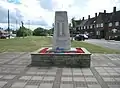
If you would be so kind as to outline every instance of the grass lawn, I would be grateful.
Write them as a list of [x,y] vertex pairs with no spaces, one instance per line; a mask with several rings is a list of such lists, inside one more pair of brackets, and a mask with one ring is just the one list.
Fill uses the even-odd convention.
[[[39,37],[41,36],[36,37],[31,36],[29,37],[22,39],[24,38],[5,39],[0,39],[0,52],[8,52],[12,51],[15,52],[13,51],[22,52],[29,52],[34,51],[42,47],[48,47],[52,45],[51,40],[51,38],[49,37]],[[73,41],[72,43],[72,47],[83,47],[90,51],[92,53],[110,53],[108,54],[113,53],[120,53],[120,51],[115,50],[111,49],[105,48],[91,44],[83,42],[77,41]]]
[[34,51],[41,47],[50,45],[51,43],[51,38],[45,37],[37,37],[29,36],[31,37],[21,38],[7,39],[0,39],[0,52],[13,51],[18,51],[19,53],[19,51],[23,52],[27,52],[28,51],[29,52]]
[[106,48],[99,46],[88,43],[84,42],[76,41],[75,40],[72,44],[73,47],[83,47],[90,51],[92,53],[101,53],[112,54],[113,53],[120,54],[120,51],[112,49]]

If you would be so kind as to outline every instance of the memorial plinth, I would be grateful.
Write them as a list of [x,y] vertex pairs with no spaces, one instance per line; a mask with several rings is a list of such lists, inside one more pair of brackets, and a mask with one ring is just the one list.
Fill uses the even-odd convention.
[[58,66],[67,67],[65,66],[70,67],[90,67],[91,59],[91,53],[84,48],[77,47],[75,48],[71,48],[71,45],[70,36],[68,22],[67,12],[65,11],[56,11],[55,14],[55,24],[54,29],[53,42],[52,40],[53,44],[52,47],[44,47],[36,51],[31,53],[31,65],[34,66]]

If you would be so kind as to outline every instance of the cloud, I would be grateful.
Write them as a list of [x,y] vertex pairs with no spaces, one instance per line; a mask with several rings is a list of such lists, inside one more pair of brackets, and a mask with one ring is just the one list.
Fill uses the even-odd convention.
[[[0,13],[1,11],[0,18],[0,23],[7,23],[8,21],[8,10],[2,7],[0,7]],[[10,13],[10,21],[11,23],[15,23],[16,22],[16,18],[14,17],[16,17],[14,13],[12,13],[14,12]]]
[[[15,23],[17,18],[17,20],[22,20],[22,16],[21,11],[18,10],[14,4],[10,4],[10,3],[4,1],[0,1],[0,8],[1,6],[0,10],[1,14],[0,15],[0,19],[1,17],[0,23],[6,23],[8,20],[8,8],[9,10],[10,22],[13,23]],[[17,13],[16,14],[16,12],[17,12]]]
[[[119,8],[120,9],[118,6],[118,2],[120,0],[89,0],[87,5],[88,13],[93,14],[91,13],[99,12],[103,12],[105,10],[108,12],[112,12],[113,11],[113,7],[116,6],[118,7],[116,8]],[[120,3],[119,4],[120,6]]]
[[40,0],[40,5],[41,7],[50,11],[54,10],[53,9],[53,4],[52,0]]
[[[0,1],[0,8],[1,6],[0,10],[1,14],[0,15],[0,19],[1,17],[0,23],[7,23],[8,17],[7,19],[8,13],[8,8],[10,12],[10,21],[12,24],[13,22],[15,26],[16,21],[16,19],[19,25],[21,21],[25,21],[23,22],[26,23],[30,20],[32,23],[31,25],[33,25],[46,26],[47,28],[48,24],[47,23],[42,16],[43,15],[45,14],[39,15],[41,13],[37,10],[40,10],[39,6],[41,6],[37,4],[40,4],[36,2],[38,1],[35,2],[33,0],[31,0],[32,2],[28,4],[28,3],[30,0],[26,0],[25,2],[25,0],[21,0],[20,4],[21,2],[21,4],[18,5],[18,4],[12,2],[8,3],[8,1],[2,0],[4,1]],[[35,8],[31,7],[33,6],[31,5],[36,6]],[[44,11],[41,7],[42,10],[41,11],[43,10]]]
[[34,25],[38,25],[47,26],[49,24],[45,23],[47,22],[41,19],[40,21],[38,17],[38,19],[30,20],[26,21],[25,24],[30,25],[28,24],[32,25],[30,24]]
[[20,0],[7,0],[7,2],[16,4],[20,4]]
[[43,20],[38,21],[40,20],[36,21],[32,21],[31,24],[34,25],[39,25],[46,26],[48,24]]
[[15,23],[16,19],[20,22],[18,22],[19,24],[22,20],[27,26],[29,19],[31,23],[31,27],[35,25],[47,28],[52,27],[52,23],[54,22],[54,19],[55,11],[61,10],[59,11],[67,11],[68,13],[69,22],[72,17],[76,17],[74,18],[79,19],[83,17],[83,16],[87,19],[89,14],[91,17],[95,16],[95,13],[103,12],[105,9],[107,12],[111,12],[113,11],[113,7],[116,6],[118,11],[119,9],[120,11],[120,0],[18,0],[0,0],[0,13],[1,11],[0,18],[1,19],[0,22],[2,23],[6,23],[7,21],[7,10],[10,9],[10,19],[11,23]]

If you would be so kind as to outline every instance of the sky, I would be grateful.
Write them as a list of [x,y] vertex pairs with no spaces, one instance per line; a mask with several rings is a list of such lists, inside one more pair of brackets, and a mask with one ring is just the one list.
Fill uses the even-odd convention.
[[[24,22],[24,26],[28,28],[31,28],[32,30],[38,27],[42,27],[47,29],[51,28],[53,23],[54,23],[54,19],[55,11],[67,11],[68,17],[69,23],[71,19],[71,18],[75,17],[75,19],[82,19],[82,17],[86,17],[84,18],[87,19],[89,14],[92,17],[94,17],[96,12],[99,13],[99,12],[103,12],[105,9],[107,12],[111,12],[113,11],[113,7],[116,6],[117,10],[120,10],[120,0],[0,0],[0,27],[7,28],[7,13],[9,8],[10,14],[10,28],[15,29],[20,27],[22,21]],[[17,22],[17,26],[16,24]]]

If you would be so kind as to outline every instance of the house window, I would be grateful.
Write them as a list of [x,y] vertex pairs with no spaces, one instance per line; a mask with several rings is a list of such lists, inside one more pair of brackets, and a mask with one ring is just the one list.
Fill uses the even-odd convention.
[[112,23],[109,23],[109,27],[113,26],[112,25]]
[[100,31],[96,31],[96,35],[100,35]]
[[95,20],[94,23],[96,22]]
[[99,26],[97,23],[96,27],[98,28]]
[[115,26],[119,26],[119,22],[115,22]]
[[82,29],[83,29],[82,25],[81,28]]
[[89,26],[87,26],[87,29],[89,29]]
[[101,23],[101,27],[103,27],[103,23]]
[[85,25],[84,28],[85,29],[86,29]]
[[90,27],[92,30],[92,25]]
[[115,33],[117,32],[117,29],[112,29],[112,32]]

